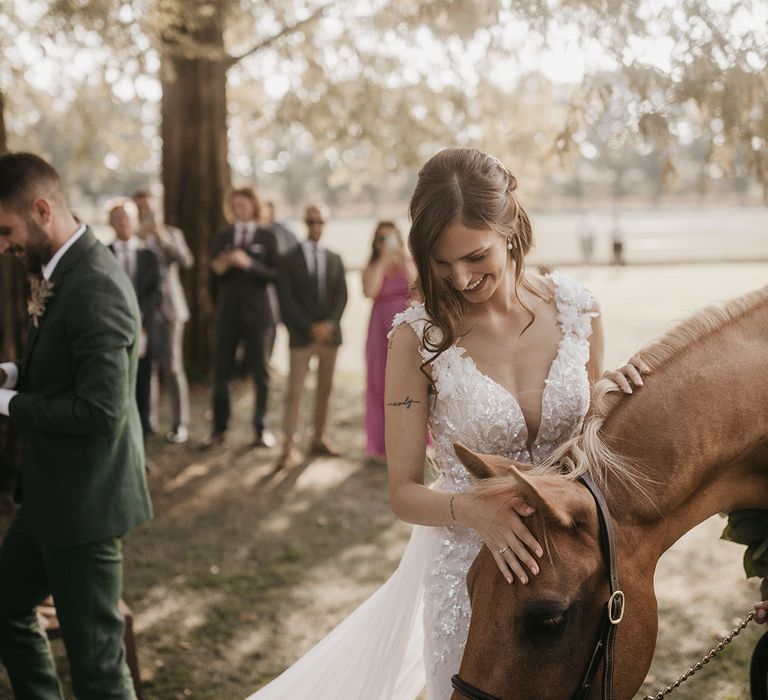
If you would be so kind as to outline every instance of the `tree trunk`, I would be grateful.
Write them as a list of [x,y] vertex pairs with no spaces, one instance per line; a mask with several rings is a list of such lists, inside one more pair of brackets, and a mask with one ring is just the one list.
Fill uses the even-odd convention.
[[[14,360],[20,357],[26,333],[27,325],[25,310],[26,284],[22,266],[14,256],[7,254],[0,256],[0,361]],[[18,436],[7,417],[0,416],[0,492],[12,491],[16,474],[19,443]],[[4,95],[0,90],[0,154],[7,150],[4,116]]]
[[[209,368],[211,352],[212,308],[209,285],[211,244],[213,235],[224,223],[222,203],[231,181],[228,161],[226,84],[227,58],[224,52],[222,17],[217,14],[198,21],[192,29],[181,21],[163,41],[162,149],[162,173],[165,201],[165,221],[182,229],[195,256],[195,266],[185,281],[191,314],[188,332],[187,358],[190,374],[198,378],[205,376]],[[193,41],[195,46],[194,54],[186,53],[180,45],[189,46]]]
[[7,140],[5,124],[4,119],[5,105],[4,100],[4,95],[1,89],[0,92],[0,154],[4,153],[7,149]]

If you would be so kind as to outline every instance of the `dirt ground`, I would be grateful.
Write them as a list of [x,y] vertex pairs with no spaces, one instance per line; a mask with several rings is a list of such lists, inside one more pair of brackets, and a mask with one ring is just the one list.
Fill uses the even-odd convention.
[[[224,450],[200,453],[193,443],[178,447],[153,437],[148,448],[155,465],[149,479],[157,517],[125,538],[125,598],[134,611],[145,700],[196,698],[203,700],[241,700],[291,663],[369,595],[394,569],[408,537],[409,527],[396,521],[387,505],[385,468],[367,462],[363,453],[361,376],[359,358],[362,342],[351,340],[337,376],[330,437],[343,452],[342,458],[309,460],[290,470],[275,473],[272,466],[277,450],[248,450],[251,388],[241,382],[235,388],[232,432]],[[718,540],[723,521],[714,517],[684,537],[663,559],[656,576],[661,618],[657,654],[644,692],[664,687],[709,649],[758,599],[758,582],[744,580],[740,562],[742,547]],[[765,282],[765,265],[695,266],[621,271],[571,269],[570,274],[586,280],[602,300],[608,339],[607,366],[616,364],[667,323],[711,300],[727,297]],[[753,625],[723,655],[671,698],[730,700],[747,697],[748,658],[761,630]],[[200,385],[193,390],[193,431],[197,440],[207,432],[208,388]],[[359,338],[367,318],[363,301],[354,297],[345,330],[349,339]],[[283,380],[277,376],[271,404],[273,423],[277,423]],[[66,659],[59,641],[53,645],[62,673],[66,677]],[[0,698],[11,697],[6,678],[0,671]]]

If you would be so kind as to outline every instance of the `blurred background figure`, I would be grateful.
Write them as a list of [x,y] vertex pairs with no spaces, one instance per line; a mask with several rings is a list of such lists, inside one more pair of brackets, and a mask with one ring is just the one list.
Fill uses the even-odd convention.
[[[275,207],[273,201],[266,201],[261,208],[260,217],[260,223],[262,227],[272,232],[275,236],[278,248],[278,253],[281,255],[289,250],[298,244],[298,239],[295,233],[282,223],[276,220],[275,215]],[[269,284],[267,289],[274,320],[276,325],[282,322],[276,285],[274,284]],[[268,358],[271,358],[274,347],[274,334],[273,337],[273,343],[268,352]]]
[[260,215],[260,223],[262,227],[272,232],[276,238],[278,247],[278,251],[281,255],[299,243],[298,239],[295,233],[288,228],[284,223],[276,220],[275,215],[275,207],[273,201],[266,201],[263,206]]
[[581,251],[583,263],[587,265],[591,263],[594,249],[594,244],[595,228],[592,216],[586,212],[582,212],[580,217],[578,229],[578,235]]
[[621,215],[619,211],[615,211],[612,218],[612,223],[610,233],[610,237],[612,249],[612,264],[617,265],[625,265],[624,250],[624,234],[621,222]]
[[153,363],[150,399],[150,420],[153,427],[158,425],[159,386],[161,381],[169,395],[171,412],[170,430],[165,437],[170,442],[179,444],[187,442],[189,435],[189,391],[183,356],[184,329],[189,317],[189,309],[179,273],[192,267],[194,258],[180,229],[157,221],[151,195],[147,190],[139,190],[133,196],[139,219],[138,234],[145,246],[156,254],[159,260],[162,296],[160,345],[157,362]]
[[268,284],[276,282],[278,253],[276,239],[273,233],[259,226],[259,201],[255,191],[250,187],[241,187],[230,191],[225,203],[227,217],[233,222],[219,232],[214,243],[211,259],[216,304],[213,403],[213,431],[200,446],[205,448],[218,446],[223,443],[230,417],[229,383],[235,370],[238,344],[244,340],[247,364],[253,377],[255,392],[253,419],[254,447],[272,447],[276,441],[274,435],[265,428],[269,386],[269,354],[274,343],[275,324],[267,291]]
[[108,220],[115,233],[116,239],[109,247],[130,279],[136,294],[141,315],[142,331],[136,382],[136,398],[145,442],[151,432],[150,417],[150,391],[152,363],[157,358],[161,340],[161,318],[162,296],[159,260],[156,254],[144,246],[140,239],[135,235],[134,225],[124,202],[112,206],[109,210]]
[[374,459],[383,461],[385,457],[384,436],[384,382],[388,343],[387,337],[395,315],[406,308],[411,299],[410,287],[416,276],[415,267],[404,246],[401,232],[392,221],[380,221],[376,227],[372,243],[371,254],[362,276],[364,295],[373,300],[366,344],[366,384],[364,421],[366,437],[366,453]]
[[340,323],[347,301],[347,289],[344,264],[340,256],[320,245],[325,223],[324,211],[317,205],[308,205],[305,210],[305,223],[307,227],[307,239],[281,256],[278,286],[282,318],[289,332],[290,358],[288,389],[285,401],[283,426],[284,436],[283,450],[276,466],[282,469],[294,460],[293,454],[298,438],[297,432],[300,408],[306,378],[312,358],[317,357],[317,383],[313,424],[313,434],[308,453],[315,456],[337,456],[337,452],[327,444],[324,436],[337,353],[342,341]]

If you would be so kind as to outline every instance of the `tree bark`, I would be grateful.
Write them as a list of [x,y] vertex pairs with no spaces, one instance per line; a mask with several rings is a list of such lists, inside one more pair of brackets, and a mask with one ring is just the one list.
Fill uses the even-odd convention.
[[4,153],[7,149],[7,139],[5,123],[4,119],[5,109],[4,95],[1,89],[0,91],[0,154]]
[[[165,37],[163,45],[162,150],[162,176],[164,188],[165,221],[182,229],[195,256],[195,265],[185,280],[191,315],[187,336],[187,358],[190,375],[199,378],[205,376],[209,368],[211,352],[212,308],[209,283],[210,267],[210,250],[213,236],[224,223],[223,200],[231,181],[228,159],[226,81],[226,73],[229,61],[224,51],[222,16],[218,13],[191,28],[181,22],[173,28],[173,34]],[[192,54],[188,53],[190,44],[196,47]]]
[[[26,283],[22,266],[14,256],[7,254],[0,256],[0,361],[14,360],[20,357],[26,335],[27,323],[25,311]],[[7,417],[0,416],[0,493],[12,491],[15,481],[19,444],[18,434]],[[7,150],[6,133],[4,118],[4,95],[0,90],[0,155]]]

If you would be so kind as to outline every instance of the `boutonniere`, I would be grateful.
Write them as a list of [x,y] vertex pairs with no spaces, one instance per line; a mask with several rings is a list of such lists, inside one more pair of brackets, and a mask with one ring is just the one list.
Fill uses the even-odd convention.
[[27,304],[27,313],[32,318],[32,322],[36,329],[39,327],[39,319],[44,315],[47,303],[54,295],[54,284],[42,277],[33,277],[30,283],[30,295]]

